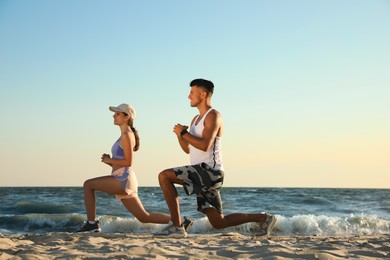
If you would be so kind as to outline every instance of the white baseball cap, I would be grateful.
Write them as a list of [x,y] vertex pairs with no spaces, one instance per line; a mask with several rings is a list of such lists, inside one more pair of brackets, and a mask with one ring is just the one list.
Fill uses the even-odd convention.
[[116,107],[112,106],[109,107],[109,110],[113,112],[120,112],[125,113],[130,116],[132,120],[134,120],[136,116],[136,112],[133,106],[123,103]]

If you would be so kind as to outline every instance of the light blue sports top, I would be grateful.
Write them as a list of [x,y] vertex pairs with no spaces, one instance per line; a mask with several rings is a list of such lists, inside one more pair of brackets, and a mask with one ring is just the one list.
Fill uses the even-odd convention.
[[112,149],[112,158],[115,159],[124,159],[124,151],[120,144],[120,141],[122,137],[118,137],[120,138],[113,144]]
[[[121,141],[122,136],[113,144],[111,152],[112,152],[112,158],[115,159],[124,159],[124,151],[120,144],[120,139]],[[129,167],[123,167],[125,168],[124,173],[129,173]]]

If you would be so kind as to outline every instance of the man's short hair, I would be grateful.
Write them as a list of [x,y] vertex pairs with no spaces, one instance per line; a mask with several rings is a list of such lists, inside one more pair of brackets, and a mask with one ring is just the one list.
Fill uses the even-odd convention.
[[205,88],[208,91],[212,93],[213,93],[214,89],[214,85],[211,81],[203,79],[195,79],[191,81],[190,86],[197,86]]

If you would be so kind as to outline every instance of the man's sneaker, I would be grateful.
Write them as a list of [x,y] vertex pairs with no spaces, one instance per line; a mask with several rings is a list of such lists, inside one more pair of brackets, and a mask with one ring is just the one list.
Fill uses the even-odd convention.
[[169,224],[160,231],[156,233],[155,234],[155,235],[160,236],[172,237],[177,238],[183,238],[187,237],[187,233],[184,228],[183,226],[179,227],[175,226],[171,220],[169,223]]
[[184,216],[184,220],[182,224],[182,225],[184,228],[184,230],[188,233],[192,226],[194,222],[195,221],[191,218]]
[[266,220],[262,222],[258,222],[260,229],[259,235],[262,236],[266,235],[270,235],[273,228],[276,222],[276,218],[275,216],[270,214],[266,214]]
[[93,224],[91,224],[87,221],[86,221],[82,228],[76,232],[100,232],[101,230],[99,223],[99,221],[97,221]]

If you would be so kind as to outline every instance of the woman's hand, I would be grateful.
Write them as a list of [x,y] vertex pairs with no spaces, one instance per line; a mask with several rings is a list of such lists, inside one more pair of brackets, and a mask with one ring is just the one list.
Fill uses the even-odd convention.
[[109,162],[111,158],[109,154],[104,154],[101,156],[101,160],[102,162],[107,164],[111,166],[111,163]]

